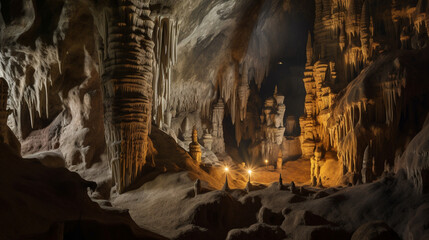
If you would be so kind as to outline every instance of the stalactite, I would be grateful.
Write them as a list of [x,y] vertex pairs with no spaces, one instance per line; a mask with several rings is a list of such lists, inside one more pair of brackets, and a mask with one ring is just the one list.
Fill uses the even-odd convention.
[[54,46],[48,46],[39,39],[35,41],[35,48],[26,47],[17,45],[13,50],[0,49],[0,61],[4,63],[0,65],[0,77],[4,78],[8,83],[10,87],[10,108],[15,110],[13,112],[14,119],[12,128],[19,139],[23,139],[22,125],[22,115],[24,106],[27,106],[30,117],[30,124],[32,128],[36,117],[49,117],[49,103],[48,92],[49,88],[53,83],[49,69],[56,65],[59,69],[61,64],[58,58],[58,49]]
[[164,122],[165,124],[165,113],[171,108],[170,104],[171,80],[172,80],[171,71],[177,60],[178,25],[176,21],[167,17],[157,16],[155,22],[153,36],[153,40],[155,44],[153,58],[153,81],[152,85],[153,91],[153,117],[156,123],[160,128]]
[[367,0],[365,0],[365,1],[362,7],[362,11],[360,21],[360,37],[362,49],[363,56],[365,61],[370,57],[370,36],[371,38],[369,31],[369,24],[370,19],[369,10]]
[[306,49],[306,57],[307,61],[306,62],[306,66],[308,66],[312,64],[313,62],[313,48],[311,38],[311,33],[309,30],[308,35]]
[[246,118],[247,106],[248,99],[250,94],[250,90],[248,82],[248,70],[245,63],[244,62],[242,69],[242,74],[240,86],[239,85],[238,92],[239,102],[240,120],[242,121]]
[[154,25],[153,21],[148,17],[150,13],[148,0],[141,1],[121,0],[111,7],[111,11],[104,13],[106,21],[97,21],[106,25],[98,26],[98,29],[105,29],[104,46],[105,53],[103,61],[103,74],[102,78],[103,90],[103,98],[105,114],[104,119],[107,150],[117,191],[121,193],[125,191],[127,187],[134,183],[141,173],[142,169],[146,162],[146,156],[148,148],[148,135],[150,130],[152,105],[153,49],[152,32]]
[[[344,0],[338,1],[316,0],[315,8],[314,39],[309,34],[307,42],[307,61],[303,80],[306,92],[304,116],[300,118],[301,132],[300,137],[303,155],[308,158],[313,157],[315,146],[319,144],[336,152],[344,167],[344,174],[348,172],[356,174],[362,174],[364,147],[358,144],[364,132],[371,135],[377,141],[382,142],[384,138],[379,126],[368,129],[367,123],[374,121],[388,129],[395,128],[398,124],[402,110],[402,91],[406,84],[406,72],[396,59],[393,63],[393,68],[388,71],[388,67],[379,67],[383,70],[372,80],[371,85],[377,92],[378,96],[371,100],[364,90],[368,87],[368,83],[362,83],[364,77],[370,77],[366,68],[370,62],[377,58],[383,58],[380,54],[382,48],[396,48],[395,44],[391,47],[389,42],[379,42],[380,38],[396,39],[401,31],[394,32],[387,28],[384,34],[388,36],[374,36],[374,31],[381,25],[386,26],[385,19],[378,17],[372,9],[377,9],[381,7],[376,1],[360,0]],[[414,31],[402,35],[405,40],[410,36],[419,32],[419,26],[424,30],[427,10],[426,1],[419,1],[414,14],[410,12],[406,14],[393,6],[385,11],[391,11],[393,20],[399,29],[405,28]],[[351,84],[341,92],[338,100],[336,93],[353,80],[359,82]],[[371,159],[367,159],[365,163],[367,169],[378,167],[371,163]],[[376,162],[380,161],[377,156],[369,153],[369,158],[375,157]],[[410,44],[403,43],[405,49]],[[410,10],[414,9],[410,2]],[[371,146],[369,151],[376,148]],[[380,146],[385,143],[378,143]]]

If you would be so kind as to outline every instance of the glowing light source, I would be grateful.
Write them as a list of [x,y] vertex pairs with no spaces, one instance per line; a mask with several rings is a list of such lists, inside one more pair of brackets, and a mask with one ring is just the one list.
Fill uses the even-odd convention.
[[228,169],[230,168],[226,167],[224,168],[225,172],[228,172],[230,170]]
[[250,179],[252,172],[251,168],[250,170],[249,168],[247,172],[248,172],[248,183],[250,184],[251,179]]

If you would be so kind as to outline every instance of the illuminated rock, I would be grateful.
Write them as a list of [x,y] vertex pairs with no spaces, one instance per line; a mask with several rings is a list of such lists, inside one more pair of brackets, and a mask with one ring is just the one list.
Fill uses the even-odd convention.
[[318,177],[317,183],[317,187],[322,188],[323,188],[322,179],[321,177]]
[[108,157],[110,161],[114,180],[119,193],[124,192],[128,186],[135,182],[141,173],[143,167],[146,163],[146,157],[148,149],[148,136],[151,125],[152,99],[152,80],[153,76],[152,65],[154,44],[152,40],[153,21],[149,17],[149,0],[137,1],[124,0],[112,6],[101,14],[98,28],[103,30],[100,52],[102,63],[102,75],[105,135]]
[[311,179],[312,179],[311,184],[312,186],[316,186],[317,184],[317,179],[314,175]]
[[278,154],[277,163],[276,169],[279,171],[281,171],[283,166],[283,156],[281,150],[280,150]]
[[366,183],[369,176],[368,168],[369,160],[369,144],[365,149],[363,159],[361,174],[362,179],[362,183]]
[[314,156],[310,159],[311,167],[311,177],[313,180],[314,176],[317,180],[320,176],[320,170],[321,166],[322,152],[320,148],[321,147],[317,147],[315,151],[314,152]]
[[201,158],[202,154],[200,145],[198,142],[198,134],[196,129],[195,126],[192,132],[192,141],[189,145],[189,152],[192,158],[199,164],[201,163]]

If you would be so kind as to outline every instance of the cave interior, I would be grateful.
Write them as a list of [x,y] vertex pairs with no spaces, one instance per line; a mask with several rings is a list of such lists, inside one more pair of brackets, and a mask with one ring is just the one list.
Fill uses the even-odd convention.
[[0,239],[214,239],[281,239],[408,240],[429,239],[429,0],[104,0],[0,0]]

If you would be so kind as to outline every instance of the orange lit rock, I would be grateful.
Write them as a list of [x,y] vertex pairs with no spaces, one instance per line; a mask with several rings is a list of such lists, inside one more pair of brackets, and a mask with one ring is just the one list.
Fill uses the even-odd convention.
[[192,133],[192,141],[189,145],[189,152],[192,158],[199,164],[201,163],[201,158],[202,154],[200,145],[198,142],[198,134],[196,129],[194,126]]
[[118,192],[121,193],[138,178],[146,161],[146,157],[148,149],[148,136],[151,125],[152,99],[152,73],[153,49],[152,32],[154,25],[153,21],[149,18],[149,0],[139,1],[119,1],[111,6],[110,11],[106,10],[101,14],[98,28],[103,32],[100,47],[100,58],[102,62],[102,87],[103,91],[105,136],[107,145],[108,158],[110,159],[113,176]]

